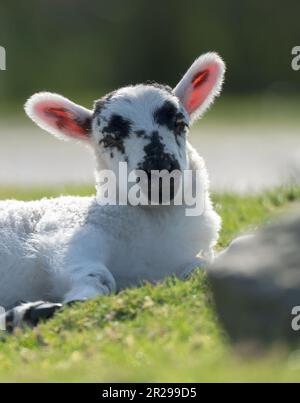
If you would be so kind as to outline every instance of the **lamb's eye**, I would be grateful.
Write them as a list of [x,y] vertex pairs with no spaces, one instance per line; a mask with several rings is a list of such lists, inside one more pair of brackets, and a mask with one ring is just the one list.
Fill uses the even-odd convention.
[[184,133],[185,129],[187,126],[187,125],[184,121],[180,120],[176,120],[174,126],[176,135],[177,134],[179,134]]

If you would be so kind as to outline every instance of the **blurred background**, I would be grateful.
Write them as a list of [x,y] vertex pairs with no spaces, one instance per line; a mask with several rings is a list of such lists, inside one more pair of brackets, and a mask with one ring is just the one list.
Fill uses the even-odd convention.
[[213,188],[219,190],[250,191],[272,186],[288,181],[299,181],[300,175],[300,96],[300,72],[292,69],[292,48],[300,44],[299,18],[300,12],[300,0],[264,0],[229,0],[225,1],[177,0],[96,0],[51,0],[18,2],[11,0],[0,3],[0,45],[6,48],[6,71],[0,71],[0,186],[9,186],[84,184],[93,183],[93,160],[88,151],[77,145],[59,142],[35,127],[23,113],[23,104],[30,95],[37,91],[46,90],[60,93],[87,107],[92,107],[93,101],[117,87],[152,80],[174,86],[197,56],[211,50],[217,51],[224,59],[227,65],[226,80],[222,96],[208,113],[193,129],[190,138],[207,162]]

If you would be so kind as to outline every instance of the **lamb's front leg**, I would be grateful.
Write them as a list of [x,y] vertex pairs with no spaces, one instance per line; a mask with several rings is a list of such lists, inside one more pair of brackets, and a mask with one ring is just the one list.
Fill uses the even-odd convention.
[[62,307],[62,304],[58,303],[54,303],[42,301],[37,301],[35,302],[22,302],[18,304],[13,308],[6,312],[0,315],[0,323],[4,330],[11,332],[15,329],[25,324],[31,326],[36,326],[41,320],[45,320],[51,318],[58,309],[59,311]]
[[93,298],[99,295],[107,295],[116,291],[116,283],[111,273],[105,265],[100,263],[90,263],[86,262],[83,266],[78,263],[68,267],[68,271],[70,275],[70,289],[63,298],[63,303],[69,303],[75,301],[82,301]]
[[23,302],[7,312],[0,317],[0,323],[3,323],[7,331],[12,331],[16,328],[26,324],[30,326],[36,326],[41,320],[45,320],[50,318],[65,305],[77,301],[83,301],[94,298],[99,295],[108,295],[116,290],[115,280],[109,270],[102,263],[90,263],[86,262],[85,264],[75,264],[64,268],[68,273],[70,284],[70,288],[67,293],[63,296],[63,303],[55,303],[42,301],[30,302]]

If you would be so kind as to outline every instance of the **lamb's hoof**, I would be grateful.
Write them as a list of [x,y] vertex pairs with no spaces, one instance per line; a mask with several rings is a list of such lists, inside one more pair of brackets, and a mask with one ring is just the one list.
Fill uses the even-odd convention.
[[54,315],[56,311],[62,309],[62,304],[58,303],[53,303],[41,301],[30,303],[24,303],[16,307],[5,313],[5,320],[6,330],[11,332],[17,327],[21,327],[23,323],[33,327],[37,325],[41,320],[45,320],[50,318]]

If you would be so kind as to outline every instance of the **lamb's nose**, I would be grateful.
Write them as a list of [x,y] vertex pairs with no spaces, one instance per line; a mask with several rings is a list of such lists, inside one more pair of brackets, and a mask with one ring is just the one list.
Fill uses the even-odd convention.
[[[147,183],[142,182],[141,180],[140,185],[144,193],[148,195],[148,200],[153,200],[152,197],[153,196],[155,200],[160,203],[173,200],[177,192],[179,183],[178,181],[180,178],[180,166],[178,162],[173,155],[165,153],[161,153],[154,155],[148,155],[141,168],[147,175]],[[170,181],[171,182],[166,182],[167,176],[164,176],[162,171],[166,171],[170,173],[170,174],[175,171],[179,170],[179,176],[175,175]],[[152,194],[152,185],[154,185],[153,191],[154,190],[158,191],[158,194]],[[158,176],[152,171],[159,171],[160,175]],[[163,186],[169,187],[169,193]],[[156,196],[159,198],[156,200]]]
[[151,171],[161,171],[165,170],[169,172],[170,173],[174,171],[175,170],[179,170],[180,168],[179,164],[173,157],[168,154],[163,154],[165,155],[157,156],[157,155],[152,158],[148,158],[147,163],[143,165],[143,169],[147,174],[149,178],[151,175]]

